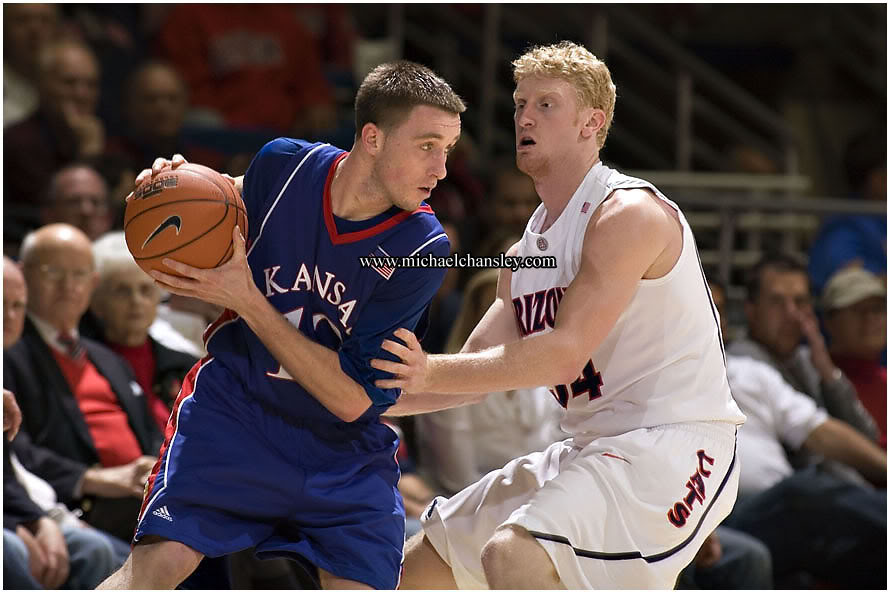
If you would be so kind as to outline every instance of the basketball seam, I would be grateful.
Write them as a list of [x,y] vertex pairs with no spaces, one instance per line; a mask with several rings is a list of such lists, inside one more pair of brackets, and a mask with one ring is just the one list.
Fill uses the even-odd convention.
[[[241,199],[237,194],[237,189],[231,184],[225,181],[221,186],[217,179],[198,171],[188,171],[201,176],[217,186],[226,198],[226,211],[225,216],[228,217],[228,209],[230,205],[236,209],[235,220],[235,224],[238,225],[243,235],[244,230],[239,223],[239,219],[238,212],[242,212],[246,223],[247,217],[246,210],[238,206],[237,201]],[[231,258],[234,253],[234,242],[230,239],[229,244],[224,253],[214,266],[217,267],[224,262]]]
[[[243,203],[236,187],[227,181],[220,182],[215,178],[200,171],[189,171],[200,176],[214,184],[223,194],[226,198],[226,216],[229,216],[229,203],[236,210],[235,215],[235,223],[240,230],[243,236],[246,231],[240,223],[238,212],[244,214],[244,224],[247,225],[247,210],[238,205],[239,200]],[[215,267],[228,260],[235,254],[235,243],[229,238],[229,245],[226,250],[216,263]],[[228,254],[231,250],[231,255]]]
[[[168,250],[152,256],[137,256],[131,253],[136,261],[150,260],[159,258],[184,248],[207,235],[221,225],[225,221],[228,216],[228,206],[226,206],[226,210],[222,217],[214,224],[201,234],[186,242]],[[180,200],[176,203],[189,202],[197,202],[204,201],[218,203],[218,200],[200,199],[190,199],[188,200]],[[163,205],[154,206],[141,212],[130,220],[131,221],[152,209],[161,208],[170,204],[161,204]]]

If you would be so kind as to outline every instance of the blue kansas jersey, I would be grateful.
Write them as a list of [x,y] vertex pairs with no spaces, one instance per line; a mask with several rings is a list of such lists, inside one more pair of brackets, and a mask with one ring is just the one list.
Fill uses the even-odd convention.
[[[373,404],[357,422],[365,424],[374,420],[396,401],[398,389],[383,390],[374,385],[375,380],[390,376],[370,366],[371,358],[396,359],[379,346],[401,326],[414,330],[444,278],[444,269],[400,268],[390,273],[360,266],[359,257],[373,255],[399,256],[433,254],[440,257],[448,256],[449,240],[427,204],[410,213],[395,207],[367,221],[348,221],[332,215],[330,185],[337,164],[347,153],[330,145],[280,138],[265,145],[254,159],[245,176],[243,193],[249,221],[248,260],[256,284],[272,305],[309,338],[338,352],[341,369],[364,388]],[[205,332],[208,352],[244,382],[244,390],[265,406],[288,417],[331,423],[343,423],[286,373],[248,326],[229,310]]]

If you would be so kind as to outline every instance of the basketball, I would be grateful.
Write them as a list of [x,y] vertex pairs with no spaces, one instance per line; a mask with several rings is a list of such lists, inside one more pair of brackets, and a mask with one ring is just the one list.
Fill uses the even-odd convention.
[[232,231],[236,223],[246,239],[248,230],[245,206],[232,183],[214,170],[194,163],[186,163],[174,168],[165,169],[136,188],[125,209],[124,228],[128,248],[138,265],[148,273],[152,269],[174,275],[178,273],[160,263],[165,257],[199,268],[214,268],[228,261],[233,252]]

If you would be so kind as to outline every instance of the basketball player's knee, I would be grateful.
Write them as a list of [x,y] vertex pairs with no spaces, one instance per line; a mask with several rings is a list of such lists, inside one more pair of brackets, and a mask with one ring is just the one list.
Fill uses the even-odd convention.
[[520,552],[527,543],[516,529],[498,529],[482,550],[481,559],[486,576],[490,579],[494,577],[501,578],[505,575],[513,574],[517,563],[523,556]]
[[553,586],[559,580],[549,556],[542,546],[523,528],[511,525],[496,531],[494,535],[483,548],[481,559],[486,578],[491,588],[507,588],[514,589],[531,587],[536,588]]
[[146,540],[136,545],[126,563],[135,583],[150,583],[150,586],[137,586],[137,588],[175,588],[195,570],[203,557],[201,553],[180,542],[159,539],[153,540],[146,538]]

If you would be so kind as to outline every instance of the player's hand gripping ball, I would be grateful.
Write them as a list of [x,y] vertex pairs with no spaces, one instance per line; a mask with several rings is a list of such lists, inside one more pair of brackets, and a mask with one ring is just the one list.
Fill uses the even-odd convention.
[[127,245],[137,264],[148,273],[152,269],[178,276],[175,271],[160,263],[165,257],[199,268],[214,268],[228,261],[233,253],[232,230],[237,223],[243,237],[248,234],[246,209],[232,182],[210,168],[192,163],[186,163],[174,168],[167,167],[135,189],[126,206],[124,224]]

